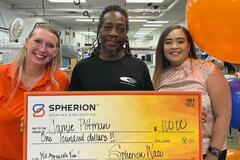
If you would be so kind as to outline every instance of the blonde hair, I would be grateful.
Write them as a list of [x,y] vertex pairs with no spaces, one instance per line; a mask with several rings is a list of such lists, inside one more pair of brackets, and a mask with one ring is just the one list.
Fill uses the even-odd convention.
[[[60,36],[56,28],[46,23],[37,23],[32,30],[28,36],[27,39],[31,38],[35,30],[41,28],[46,29],[50,32],[54,34],[57,38],[58,39],[57,44],[57,48],[58,48],[56,56],[54,57],[46,67],[50,66],[50,77],[51,83],[55,85],[58,89],[59,87],[59,85],[54,76],[55,71],[59,69],[60,67],[61,62],[60,51]],[[14,91],[12,95],[14,95],[18,87],[22,77],[23,69],[26,60],[26,56],[27,50],[24,45],[20,50],[15,60],[14,67],[14,76],[16,79],[14,77],[13,81],[13,91]]]

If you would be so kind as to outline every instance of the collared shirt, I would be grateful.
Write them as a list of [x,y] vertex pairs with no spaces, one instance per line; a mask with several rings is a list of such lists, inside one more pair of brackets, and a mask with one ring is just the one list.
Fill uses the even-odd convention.
[[59,85],[59,89],[55,84],[52,84],[50,77],[50,67],[44,75],[34,86],[31,90],[28,90],[26,86],[20,82],[20,83],[14,95],[9,98],[10,95],[12,95],[14,88],[13,84],[14,76],[14,63],[9,64],[0,65],[0,138],[0,160],[22,160],[23,144],[23,134],[20,130],[20,123],[23,116],[24,108],[24,92],[33,91],[62,91],[68,89],[69,81],[67,75],[63,72],[58,70],[54,74],[54,76]]

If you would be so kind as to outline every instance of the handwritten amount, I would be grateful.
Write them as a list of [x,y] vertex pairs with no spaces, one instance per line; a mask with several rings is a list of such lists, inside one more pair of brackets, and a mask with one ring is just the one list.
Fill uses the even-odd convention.
[[160,132],[167,132],[182,131],[186,129],[188,124],[186,119],[181,119],[179,120],[162,120],[160,124],[160,127],[155,126],[154,129],[154,131],[158,131],[158,128]]

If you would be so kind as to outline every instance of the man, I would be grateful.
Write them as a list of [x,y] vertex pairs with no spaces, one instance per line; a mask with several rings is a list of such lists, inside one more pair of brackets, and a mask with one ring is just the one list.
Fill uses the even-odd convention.
[[87,91],[92,90],[98,91],[103,90],[153,90],[153,88],[148,69],[144,62],[134,57],[132,57],[129,45],[127,34],[129,27],[129,23],[128,16],[125,10],[120,7],[115,5],[112,5],[105,8],[100,17],[97,33],[97,38],[94,45],[92,49],[91,56],[88,58],[80,61],[75,67],[73,71],[70,87],[70,90],[75,91],[83,90]]

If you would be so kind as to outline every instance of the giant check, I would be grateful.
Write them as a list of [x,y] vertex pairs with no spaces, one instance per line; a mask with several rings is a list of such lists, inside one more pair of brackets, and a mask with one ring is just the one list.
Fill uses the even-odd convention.
[[202,156],[201,149],[202,145],[201,138],[201,102],[199,93],[191,93],[187,92],[179,93],[143,92],[61,92],[57,93],[27,93],[25,96],[25,122],[26,126],[24,134],[24,160],[97,160],[116,159],[120,160],[127,159],[152,159],[175,160],[201,160]]

